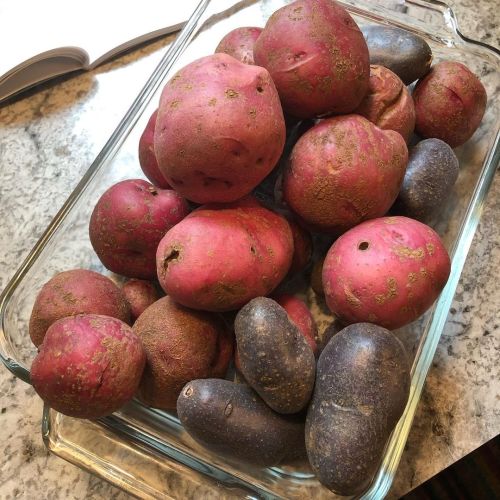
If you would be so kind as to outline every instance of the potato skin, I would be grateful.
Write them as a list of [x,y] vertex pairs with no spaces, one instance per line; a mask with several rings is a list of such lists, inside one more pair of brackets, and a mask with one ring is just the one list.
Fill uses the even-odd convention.
[[227,54],[219,53],[196,60],[183,68],[165,85],[161,96],[154,139],[155,154],[161,171],[169,182],[182,196],[196,203],[232,202],[246,195],[271,172],[281,155],[285,142],[285,123],[278,94],[269,73],[263,68],[242,63]]
[[370,70],[369,90],[359,106],[354,112],[365,117],[380,128],[386,130],[393,130],[401,134],[407,143],[415,127],[415,108],[412,97],[404,84],[396,74],[383,66],[371,65]]
[[429,227],[422,223],[412,219],[400,216],[381,218],[365,222],[352,229],[337,239],[328,252],[323,269],[323,283],[327,305],[334,314],[345,324],[364,322],[374,323],[391,330],[401,327],[415,320],[431,306],[447,282],[450,271],[450,258],[438,235]]
[[384,215],[396,199],[404,176],[408,155],[407,146],[401,135],[391,130],[381,130],[362,116],[355,115],[346,115],[323,120],[307,131],[298,141],[294,147],[284,174],[283,187],[284,198],[289,207],[313,230],[337,235],[342,233],[364,220]]
[[376,25],[368,25],[361,28],[368,47],[371,64],[383,66],[387,68],[393,72],[407,85],[426,75],[430,69],[433,56],[431,49],[425,40],[418,36],[405,30],[393,27]]
[[128,325],[115,318],[92,314],[82,314],[60,319],[50,326],[31,367],[30,378],[32,385],[41,398],[56,410],[66,415],[79,418],[98,418],[112,413],[133,398],[139,384],[146,359],[145,353],[140,341]]
[[433,66],[428,74],[416,84],[413,94],[416,112],[416,132],[424,138],[439,138],[454,148],[463,144],[471,137],[480,124],[486,108],[487,96],[485,88],[477,77],[464,64],[454,61],[443,61]]
[[315,360],[313,352],[306,339],[281,306],[271,299],[264,297],[257,297],[244,306],[238,313],[235,320],[235,330],[239,360],[242,373],[249,384],[272,409],[280,413],[287,414],[299,412],[307,405],[312,393],[315,376]]
[[287,274],[293,256],[293,240],[289,224],[283,217],[261,206],[255,199],[248,197],[232,204],[202,206],[167,233],[158,246],[157,255],[157,269],[159,281],[165,292],[178,302],[194,309],[222,312],[237,309],[255,297],[271,293]]
[[37,296],[31,314],[29,324],[29,334],[34,345],[38,347],[43,341],[47,329],[56,321],[65,317],[88,313],[114,317],[126,323],[130,323],[131,318],[130,308],[122,291],[108,278],[96,272],[82,269],[75,269],[61,272],[52,277],[48,282],[44,284]]
[[424,222],[428,221],[438,214],[439,210],[450,194],[459,174],[459,162],[452,148],[442,140],[433,138],[421,141],[411,149],[407,168],[400,192],[393,207],[394,213],[406,216]]
[[245,64],[249,64],[254,65],[253,49],[256,41],[263,29],[259,27],[240,27],[231,31],[222,38],[215,51],[217,53],[224,53],[229,55],[241,62]]
[[176,303],[169,297],[163,297],[148,307],[133,325],[133,331],[141,339],[147,357],[147,361],[138,391],[139,398],[149,406],[166,410],[175,410],[177,398],[183,386],[191,380],[199,378],[224,377],[233,352],[233,340],[222,319],[217,315],[205,312],[191,310]]
[[220,379],[205,379],[190,381],[180,393],[177,404],[177,412],[183,426],[193,438],[212,451],[235,460],[243,461],[264,467],[276,465],[286,458],[295,458],[304,454],[304,422],[300,417],[280,415],[269,408],[249,386]]
[[132,321],[134,322],[142,313],[148,307],[153,303],[160,298],[159,292],[153,282],[145,280],[132,279],[123,284],[122,291],[130,307]]
[[292,234],[294,249],[292,261],[289,271],[290,275],[301,272],[306,268],[310,261],[312,256],[313,246],[311,234],[297,223],[290,214],[290,215],[286,217],[290,227]]
[[156,262],[155,257],[158,244],[166,232],[188,214],[189,208],[185,200],[173,190],[162,190],[141,179],[129,179],[114,184],[99,199],[92,213],[89,226],[89,234],[92,247],[105,267],[111,271],[130,278],[149,279],[156,279]]
[[269,71],[276,85],[285,111],[293,116],[301,118],[310,118],[332,113],[348,113],[357,107],[367,91],[369,75],[369,57],[367,45],[359,28],[346,10],[334,1],[326,0],[298,0],[273,12],[253,49],[255,62]]
[[403,412],[409,396],[410,380],[410,366],[402,343],[389,330],[367,323],[359,323],[347,327],[332,338],[319,357],[317,371],[318,375],[313,397],[307,415],[305,432],[307,453],[310,463],[320,482],[337,494],[348,496],[360,494],[368,485],[379,465],[387,439]]

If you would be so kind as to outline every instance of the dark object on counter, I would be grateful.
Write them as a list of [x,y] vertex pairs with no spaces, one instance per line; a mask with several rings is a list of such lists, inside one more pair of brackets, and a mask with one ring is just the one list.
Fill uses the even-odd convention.
[[427,42],[420,37],[405,30],[393,27],[373,25],[369,25],[361,28],[363,34],[368,46],[370,57],[370,64],[385,66],[399,76],[403,82],[407,85],[426,75],[430,68],[432,60],[432,52]]

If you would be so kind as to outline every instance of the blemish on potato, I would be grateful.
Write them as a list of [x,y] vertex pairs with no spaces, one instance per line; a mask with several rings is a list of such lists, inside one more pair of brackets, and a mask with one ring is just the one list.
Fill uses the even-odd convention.
[[226,97],[231,98],[229,99],[237,98],[239,97],[239,93],[236,91],[232,89],[227,89],[225,92]]

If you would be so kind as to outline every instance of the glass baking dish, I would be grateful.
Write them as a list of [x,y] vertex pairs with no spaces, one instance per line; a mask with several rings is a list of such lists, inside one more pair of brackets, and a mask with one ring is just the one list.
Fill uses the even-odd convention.
[[[17,272],[0,297],[0,354],[6,368],[29,384],[29,365],[36,352],[29,339],[27,326],[32,304],[41,285],[57,272],[78,267],[92,269],[120,280],[104,269],[93,252],[88,237],[88,222],[92,208],[101,194],[112,184],[125,178],[142,177],[137,158],[138,140],[150,115],[157,106],[163,85],[177,69],[198,57],[210,54],[224,34],[238,26],[262,26],[272,12],[287,2],[283,0],[213,0],[203,0],[153,73],[112,136]],[[175,415],[148,408],[135,400],[118,412],[97,421],[82,421],[64,416],[45,406],[42,427],[45,443],[52,452],[139,497],[150,498],[202,497],[209,498],[336,498],[318,483],[305,463],[295,463],[273,468],[261,469],[227,461],[201,448],[184,431]],[[460,176],[434,227],[440,234],[452,257],[452,271],[447,285],[434,307],[415,323],[396,331],[413,360],[411,391],[406,410],[390,438],[378,471],[362,498],[383,498],[392,483],[411,425],[428,369],[447,318],[448,312],[500,155],[499,139],[498,52],[484,44],[466,39],[459,33],[453,13],[445,4],[434,0],[377,0],[352,2],[342,1],[359,24],[375,23],[402,27],[425,38],[432,47],[435,60],[452,59],[463,61],[480,77],[488,92],[488,107],[480,127],[469,142],[455,150],[460,161]],[[311,290],[303,290],[321,330],[332,320]]]

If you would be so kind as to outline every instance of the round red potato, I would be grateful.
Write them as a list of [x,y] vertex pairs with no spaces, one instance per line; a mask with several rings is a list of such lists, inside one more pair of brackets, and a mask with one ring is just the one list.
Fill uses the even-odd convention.
[[154,283],[150,281],[145,280],[131,279],[124,284],[122,288],[123,293],[130,307],[132,321],[134,322],[144,311],[144,310],[161,297]]
[[368,119],[380,128],[386,130],[393,130],[401,134],[407,143],[415,127],[415,107],[411,96],[407,88],[397,75],[385,67],[376,65],[370,65],[370,79],[368,92],[354,113],[361,115]]
[[290,215],[287,219],[292,233],[294,249],[292,261],[289,271],[289,275],[303,271],[311,260],[313,247],[311,234],[305,229],[295,222]]
[[255,44],[254,51],[255,62],[269,71],[276,85],[284,110],[291,115],[301,118],[308,118],[333,113],[350,113],[358,106],[368,89],[369,71],[369,52],[363,35],[350,15],[342,6],[331,0],[298,0],[277,10],[273,13]]
[[168,181],[182,196],[197,203],[222,202],[232,202],[246,195],[270,173],[282,153],[285,141],[285,124],[278,94],[269,73],[263,68],[241,63],[229,55],[219,53],[199,59],[184,67],[167,83],[162,92],[155,131],[154,144],[156,156],[161,171]]
[[289,224],[283,217],[263,207],[254,198],[248,197],[231,204],[201,206],[168,232],[159,244],[157,254],[157,266],[158,278],[163,289],[177,302],[191,308],[219,312],[238,309],[253,298],[268,295],[282,281],[290,267],[293,254],[293,240]]
[[119,182],[108,189],[98,201],[91,216],[89,231],[90,240],[94,250],[105,267],[111,271],[130,278],[149,279],[156,279],[156,264],[155,257],[158,244],[167,231],[185,217],[188,212],[188,206],[185,200],[173,190],[162,190],[142,179],[132,179]]
[[121,289],[108,278],[96,272],[82,269],[76,269],[58,273],[45,284],[37,295],[31,314],[29,324],[29,334],[34,345],[38,346],[42,343],[47,330],[54,322],[62,318],[85,313],[103,315],[118,318],[126,323],[130,323],[130,308]]
[[408,159],[408,152],[405,141],[400,134],[391,130],[382,130],[363,117],[356,115],[346,115],[323,120],[307,131],[294,146],[283,179],[283,191],[284,199],[288,205],[312,230],[338,235],[364,220],[379,217],[386,213],[396,199],[403,180]]
[[156,186],[163,189],[167,189],[171,187],[159,169],[154,150],[154,133],[156,125],[156,121],[158,110],[155,110],[152,114],[140,138],[138,155],[141,168],[146,177]]
[[344,234],[333,244],[328,253],[323,266],[323,283],[327,305],[334,314],[345,324],[365,322],[373,323],[391,330],[401,327],[415,320],[427,310],[436,299],[446,283],[450,272],[450,260],[448,254],[439,237],[431,228],[421,222],[405,217],[386,217],[364,222]]
[[203,378],[224,378],[233,350],[233,339],[221,317],[215,314],[191,310],[175,303],[170,297],[163,297],[147,308],[134,324],[133,330],[142,341],[147,357],[147,361],[138,394],[141,400],[150,406],[167,410],[175,409],[178,396],[183,386],[191,380]]
[[117,319],[105,316],[92,314],[84,314],[61,319],[50,326],[31,367],[30,378],[34,388],[43,400],[56,410],[66,415],[79,418],[98,418],[112,413],[131,400],[137,391],[146,360],[146,356],[140,340],[125,323]]
[[233,30],[223,37],[219,43],[215,51],[217,53],[225,53],[245,64],[255,64],[253,53],[253,49],[256,41],[262,31],[262,28],[256,27],[241,27]]
[[454,148],[466,142],[473,134],[480,124],[486,108],[487,95],[484,87],[478,78],[463,64],[453,61],[444,61],[431,67],[430,72],[421,80],[417,84],[413,93],[416,112],[416,132],[424,138],[436,138],[444,141]]

